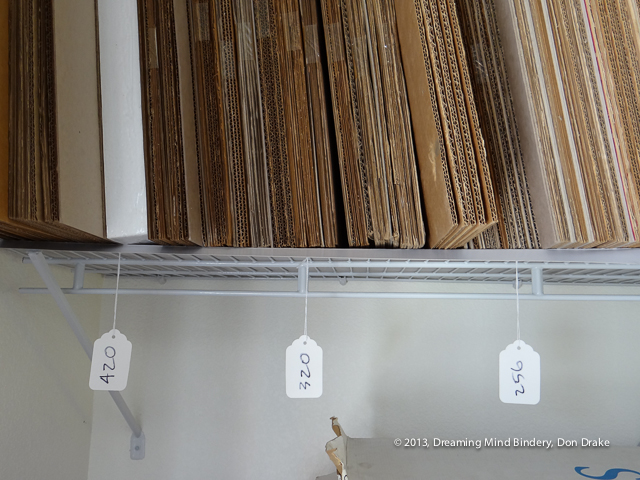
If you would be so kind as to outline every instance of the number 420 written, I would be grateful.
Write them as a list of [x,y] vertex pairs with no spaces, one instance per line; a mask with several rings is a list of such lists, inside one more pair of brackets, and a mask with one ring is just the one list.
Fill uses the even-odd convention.
[[116,366],[115,361],[116,350],[112,346],[106,347],[104,352],[106,357],[111,360],[111,366],[107,363],[103,363],[103,372],[107,370],[107,374],[100,376],[100,379],[104,381],[105,383],[109,384],[109,378],[112,378],[116,376],[108,373],[108,371],[114,371]]

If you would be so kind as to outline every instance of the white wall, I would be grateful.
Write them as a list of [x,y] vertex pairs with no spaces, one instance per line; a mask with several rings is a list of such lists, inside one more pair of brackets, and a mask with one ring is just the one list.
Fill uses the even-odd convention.
[[[123,394],[143,426],[147,441],[146,460],[128,460],[129,431],[106,393],[98,392],[95,397],[89,480],[135,479],[140,480],[189,479],[284,479],[309,480],[333,470],[323,444],[333,437],[329,417],[338,416],[348,435],[355,437],[439,436],[446,438],[521,436],[547,438],[602,437],[618,445],[636,445],[640,439],[640,347],[640,316],[637,303],[526,302],[521,305],[522,338],[540,353],[542,364],[542,399],[538,406],[503,405],[498,398],[497,360],[499,352],[515,339],[515,305],[511,302],[486,301],[368,300],[309,300],[309,333],[324,349],[324,395],[318,400],[293,400],[286,397],[283,371],[285,348],[302,334],[304,302],[298,299],[183,297],[120,297],[118,327],[134,344],[129,386]],[[266,284],[232,281],[216,283],[221,288],[239,289],[254,285],[295,289],[295,284]],[[112,298],[104,297],[101,332],[109,330],[112,319]],[[167,287],[212,288],[214,281],[168,281]],[[479,288],[504,291],[506,287],[438,286],[440,290]],[[120,285],[151,287],[153,282],[123,280]],[[387,289],[420,289],[407,283],[378,286]],[[366,289],[377,285],[349,283],[344,289]],[[337,283],[310,286],[340,288]]]
[[[21,264],[20,257],[7,251],[0,252],[0,479],[5,480],[82,480],[87,479],[93,396],[88,387],[89,361],[51,297],[47,295],[23,295],[18,293],[18,287],[40,287],[44,286],[33,266]],[[70,301],[88,335],[92,337],[97,335],[101,302],[99,298],[75,296]],[[54,273],[60,282],[70,286],[72,276],[68,270],[56,269]],[[86,285],[101,286],[101,277],[88,275]]]

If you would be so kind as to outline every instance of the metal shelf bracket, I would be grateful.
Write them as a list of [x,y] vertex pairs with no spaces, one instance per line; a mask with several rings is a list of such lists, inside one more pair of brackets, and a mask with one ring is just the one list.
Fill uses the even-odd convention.
[[541,267],[532,267],[531,272],[532,294],[535,296],[544,296],[543,270]]
[[[87,355],[91,361],[93,350],[92,344],[87,336],[65,295],[57,283],[42,252],[30,252],[28,256],[43,280],[49,292],[53,297],[76,337]],[[111,391],[109,393],[132,431],[131,444],[131,459],[136,460],[143,459],[145,454],[145,440],[143,431],[119,392]],[[81,289],[84,281],[84,265],[77,265],[75,269],[74,282],[74,288]]]

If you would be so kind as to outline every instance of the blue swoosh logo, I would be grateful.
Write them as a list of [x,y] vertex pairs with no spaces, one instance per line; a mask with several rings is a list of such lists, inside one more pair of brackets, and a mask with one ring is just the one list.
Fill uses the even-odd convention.
[[[604,475],[599,477],[586,475],[582,471],[590,467],[575,467],[575,471],[580,475],[587,478],[602,480],[612,480],[617,479],[619,473],[631,473],[635,474],[640,475],[640,472],[626,469],[609,469]],[[640,480],[639,476],[636,480]]]

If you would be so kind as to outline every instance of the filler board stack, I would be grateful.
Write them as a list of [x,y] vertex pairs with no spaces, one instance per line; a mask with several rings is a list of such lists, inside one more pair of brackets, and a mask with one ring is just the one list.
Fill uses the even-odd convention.
[[640,241],[640,8],[636,0],[152,0],[94,2],[83,0],[8,0],[0,10],[0,96],[0,222],[0,237],[36,240],[154,242],[167,245],[251,247],[532,248],[639,247]]

